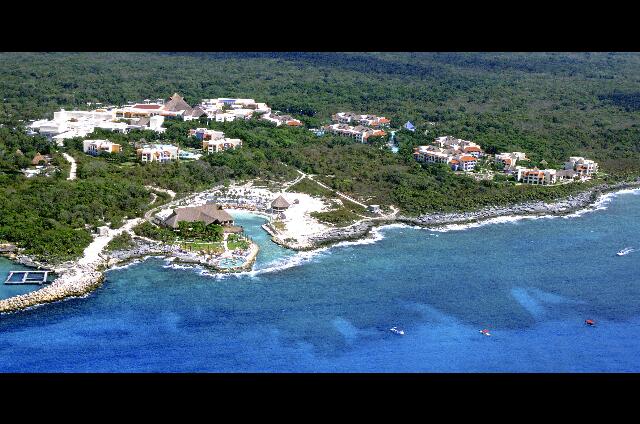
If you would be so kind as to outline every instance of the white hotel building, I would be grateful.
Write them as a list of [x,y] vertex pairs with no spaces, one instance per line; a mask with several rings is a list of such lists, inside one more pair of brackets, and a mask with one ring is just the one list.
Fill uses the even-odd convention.
[[542,185],[548,185],[553,184],[557,182],[557,171],[554,169],[550,169],[540,170],[536,168],[530,169],[522,167],[516,167],[516,172],[514,173],[516,180],[521,182],[525,184]]
[[110,153],[118,153],[122,150],[120,144],[110,142],[109,140],[83,140],[83,151],[90,155],[96,156],[103,152]]
[[138,158],[142,163],[158,162],[163,163],[170,162],[178,159],[179,151],[179,147],[171,145],[161,144],[163,145],[154,144],[156,145],[148,145],[136,150]]
[[582,179],[590,178],[593,174],[597,172],[598,168],[598,164],[592,160],[586,159],[583,157],[570,157],[566,163],[565,161],[564,170],[572,170],[576,172]]

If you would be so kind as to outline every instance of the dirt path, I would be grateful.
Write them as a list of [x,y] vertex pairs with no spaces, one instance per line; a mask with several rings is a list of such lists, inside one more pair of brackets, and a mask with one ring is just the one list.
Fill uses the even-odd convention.
[[75,180],[76,178],[77,164],[74,158],[68,154],[66,153],[62,153],[62,154],[68,162],[70,162],[71,166],[69,176],[66,180]]
[[366,209],[368,209],[368,205],[366,205],[356,200],[351,197],[336,190],[335,190],[328,186],[314,179],[312,175],[307,175],[308,178],[316,183],[322,187],[329,190],[333,192],[340,197],[341,197]]

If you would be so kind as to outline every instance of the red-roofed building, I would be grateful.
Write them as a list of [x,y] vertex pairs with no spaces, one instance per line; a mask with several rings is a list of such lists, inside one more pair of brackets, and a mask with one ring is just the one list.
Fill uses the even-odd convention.
[[477,158],[481,157],[483,153],[482,149],[478,146],[468,146],[463,149],[463,152],[469,155],[473,156]]
[[536,168],[530,169],[518,167],[516,177],[517,181],[520,181],[525,184],[542,185],[547,185],[556,183],[557,180],[556,171],[555,169],[540,170]]
[[137,104],[131,107],[137,109],[150,110],[158,110],[162,108],[162,105],[158,104]]
[[463,171],[470,171],[474,169],[477,164],[478,159],[476,157],[467,155],[462,156],[457,159],[460,161],[459,169]]

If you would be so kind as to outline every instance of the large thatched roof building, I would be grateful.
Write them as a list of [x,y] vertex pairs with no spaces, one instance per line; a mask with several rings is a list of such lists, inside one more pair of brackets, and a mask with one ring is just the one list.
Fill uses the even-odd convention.
[[192,107],[183,100],[185,99],[178,94],[179,93],[174,93],[174,95],[170,97],[169,101],[164,104],[163,110],[175,112],[184,111],[187,113],[191,113]]
[[227,212],[223,210],[221,206],[213,204],[206,204],[198,207],[187,207],[175,209],[172,214],[163,221],[164,225],[171,228],[178,228],[178,223],[181,221],[191,222],[202,221],[207,225],[214,224],[225,226],[233,226],[233,217]]

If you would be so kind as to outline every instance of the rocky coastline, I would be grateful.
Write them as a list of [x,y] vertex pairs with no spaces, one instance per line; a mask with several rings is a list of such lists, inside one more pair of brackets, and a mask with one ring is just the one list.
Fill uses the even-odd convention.
[[301,248],[294,245],[285,243],[280,240],[273,240],[284,246],[297,250],[311,250],[345,241],[355,240],[365,237],[370,233],[372,228],[395,223],[399,223],[429,228],[435,228],[453,224],[465,224],[483,221],[499,217],[505,217],[555,215],[566,215],[590,208],[604,195],[608,193],[628,189],[635,189],[640,188],[640,179],[633,182],[623,182],[615,184],[601,184],[590,189],[567,197],[554,202],[546,203],[542,201],[536,201],[504,206],[492,206],[475,211],[454,213],[437,213],[427,214],[417,217],[409,217],[401,216],[364,220],[350,226],[332,229],[320,234],[309,237],[311,246]]
[[79,267],[63,272],[50,284],[38,290],[9,298],[0,300],[0,313],[5,313],[12,312],[62,300],[66,298],[83,296],[99,287],[105,279],[103,273],[90,266],[79,266]]
[[0,313],[9,313],[69,298],[85,296],[99,287],[104,282],[104,271],[117,266],[125,265],[139,259],[151,256],[158,256],[175,258],[175,262],[201,265],[220,273],[229,273],[250,270],[255,262],[259,249],[257,245],[252,242],[246,261],[242,266],[227,268],[220,268],[199,254],[181,251],[177,246],[168,245],[148,239],[134,236],[135,245],[128,249],[113,251],[101,256],[101,261],[97,263],[80,264],[79,262],[67,262],[54,268],[24,255],[11,255],[9,259],[26,266],[37,268],[51,269],[57,274],[57,278],[51,283],[37,290],[9,298],[0,300]]
[[[28,267],[51,269],[59,276],[54,282],[38,290],[6,299],[0,300],[0,313],[7,313],[69,298],[83,296],[99,287],[104,280],[103,270],[149,256],[175,257],[176,262],[197,264],[212,268],[217,272],[236,272],[250,269],[255,261],[259,248],[253,243],[246,262],[242,267],[228,268],[216,268],[210,261],[196,254],[182,251],[176,246],[172,246],[135,236],[135,247],[125,250],[110,252],[106,255],[98,255],[99,259],[93,262],[69,262],[53,267],[24,255],[13,253],[8,255],[11,259]],[[457,213],[436,213],[413,217],[396,216],[366,219],[346,227],[333,228],[320,234],[309,236],[309,244],[302,246],[280,240],[275,232],[267,230],[272,236],[272,241],[294,250],[312,250],[344,241],[360,239],[367,236],[374,227],[399,223],[431,228],[452,224],[464,224],[507,216],[548,215],[566,215],[589,208],[607,193],[628,189],[640,189],[640,179],[633,182],[626,182],[614,184],[601,184],[585,191],[551,203],[539,201],[505,206],[488,207],[477,211]]]

